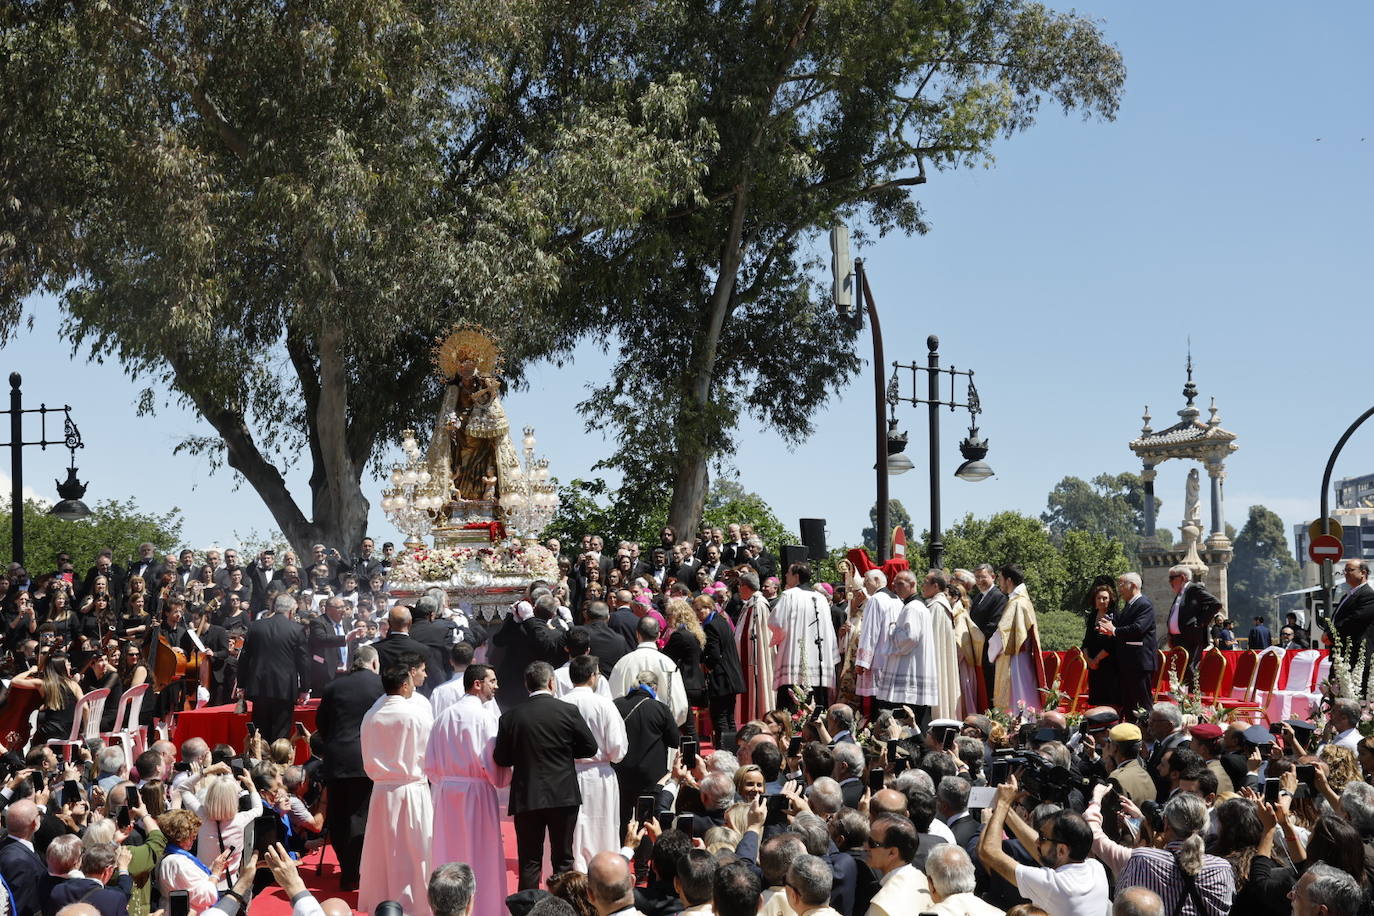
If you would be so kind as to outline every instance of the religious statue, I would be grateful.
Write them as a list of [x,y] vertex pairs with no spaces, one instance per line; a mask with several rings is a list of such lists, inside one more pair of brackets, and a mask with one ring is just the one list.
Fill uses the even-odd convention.
[[1200,481],[1198,469],[1194,468],[1189,471],[1186,483],[1186,492],[1184,521],[1195,521],[1200,519]]
[[495,374],[499,358],[496,345],[486,333],[474,328],[460,328],[448,336],[436,349],[436,366],[447,384],[440,404],[428,454],[428,463],[432,473],[440,480],[450,480],[453,499],[498,501],[511,477],[519,472],[519,462],[509,438],[509,423],[500,400],[500,380]]

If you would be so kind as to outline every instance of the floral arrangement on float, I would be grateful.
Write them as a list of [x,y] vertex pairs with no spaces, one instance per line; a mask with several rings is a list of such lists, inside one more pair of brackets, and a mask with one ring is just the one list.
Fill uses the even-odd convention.
[[556,580],[558,575],[558,563],[552,552],[540,545],[514,542],[485,545],[445,547],[422,547],[399,555],[390,575],[390,581],[397,584],[410,585],[431,583],[461,585],[484,585],[503,578],[517,579],[527,582],[535,579]]

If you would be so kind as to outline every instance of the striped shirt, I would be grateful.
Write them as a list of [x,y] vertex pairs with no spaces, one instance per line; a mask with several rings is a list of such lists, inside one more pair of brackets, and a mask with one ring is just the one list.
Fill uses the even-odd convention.
[[1140,885],[1151,890],[1162,898],[1165,913],[1179,913],[1185,916],[1224,916],[1230,912],[1235,891],[1233,871],[1227,860],[1210,854],[1204,855],[1202,867],[1194,878],[1204,910],[1199,911],[1185,889],[1185,878],[1175,859],[1175,851],[1181,847],[1181,842],[1168,843],[1165,849],[1141,848],[1133,850],[1129,859],[1119,876],[1118,889]]

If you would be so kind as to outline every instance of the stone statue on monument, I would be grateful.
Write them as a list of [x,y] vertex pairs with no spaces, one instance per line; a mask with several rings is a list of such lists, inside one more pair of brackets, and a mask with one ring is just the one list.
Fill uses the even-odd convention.
[[1186,483],[1185,511],[1184,516],[1185,523],[1189,522],[1200,525],[1200,476],[1197,468],[1193,468],[1189,472]]

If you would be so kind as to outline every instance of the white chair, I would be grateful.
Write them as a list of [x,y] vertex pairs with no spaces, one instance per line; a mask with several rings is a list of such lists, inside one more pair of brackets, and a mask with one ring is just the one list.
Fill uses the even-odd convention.
[[1321,697],[1313,692],[1312,685],[1321,655],[1320,649],[1308,649],[1296,653],[1290,661],[1287,675],[1281,688],[1272,692],[1267,708],[1270,721],[1279,721],[1291,718],[1306,718],[1312,707]]
[[109,693],[107,687],[87,692],[78,702],[73,713],[72,728],[68,739],[54,738],[47,741],[47,747],[62,748],[63,763],[71,763],[72,749],[83,745],[86,740],[99,737],[99,729],[104,705]]
[[145,734],[139,723],[141,708],[150,685],[145,683],[126,690],[119,700],[115,721],[111,731],[101,733],[100,737],[108,744],[119,744],[125,752],[126,762],[131,771],[135,760],[146,748]]

